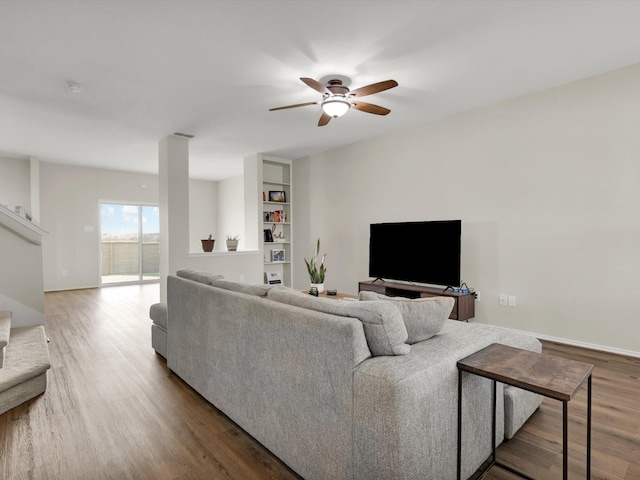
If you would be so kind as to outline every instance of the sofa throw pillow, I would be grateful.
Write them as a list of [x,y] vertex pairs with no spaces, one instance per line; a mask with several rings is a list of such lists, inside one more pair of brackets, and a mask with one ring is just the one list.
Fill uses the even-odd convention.
[[314,297],[308,294],[281,287],[275,287],[268,292],[268,299],[307,309],[339,316],[355,318],[362,322],[366,339],[372,355],[376,356],[405,355],[409,353],[411,347],[405,342],[407,338],[407,331],[397,307],[391,303],[379,301],[365,302],[348,301]]
[[430,297],[415,299],[410,299],[402,297],[390,297],[373,292],[364,291],[359,293],[359,300],[364,301],[379,301],[383,300],[392,302],[400,310],[408,335],[407,343],[412,344],[429,339],[440,332],[449,316],[454,306],[454,299],[450,297]]
[[237,282],[221,278],[219,279],[214,279],[211,284],[212,286],[223,289],[257,296],[266,297],[268,292],[273,286],[261,284],[250,284],[241,282]]
[[183,278],[191,280],[208,285],[212,285],[212,281],[224,278],[222,275],[214,275],[207,272],[200,271],[192,269],[181,269],[176,272],[176,276]]

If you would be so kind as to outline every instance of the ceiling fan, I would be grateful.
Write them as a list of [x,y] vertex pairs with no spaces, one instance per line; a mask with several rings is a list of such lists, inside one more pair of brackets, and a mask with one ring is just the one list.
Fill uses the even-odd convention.
[[274,111],[320,104],[323,111],[317,126],[322,126],[327,125],[332,118],[336,118],[342,116],[351,108],[364,112],[380,115],[386,115],[391,112],[389,109],[376,105],[355,100],[353,99],[381,92],[399,86],[395,80],[388,80],[372,84],[352,90],[345,86],[341,79],[330,79],[325,86],[317,80],[301,76],[300,80],[310,87],[322,94],[322,99],[318,101],[273,108],[268,111]]

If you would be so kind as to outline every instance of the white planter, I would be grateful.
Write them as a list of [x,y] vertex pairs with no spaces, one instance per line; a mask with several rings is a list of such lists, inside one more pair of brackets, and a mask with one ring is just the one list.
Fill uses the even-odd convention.
[[226,244],[228,252],[229,251],[237,251],[237,249],[239,241],[237,240],[226,240]]
[[312,283],[311,282],[310,287],[316,287],[318,291],[318,293],[320,293],[324,292],[325,288],[324,283],[316,284]]

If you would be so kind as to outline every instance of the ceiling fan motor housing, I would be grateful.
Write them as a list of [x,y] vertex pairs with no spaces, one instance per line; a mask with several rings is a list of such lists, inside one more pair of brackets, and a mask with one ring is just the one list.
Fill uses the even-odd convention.
[[331,80],[328,82],[327,89],[332,93],[346,96],[349,92],[349,88],[345,86],[342,85],[342,81],[340,80]]

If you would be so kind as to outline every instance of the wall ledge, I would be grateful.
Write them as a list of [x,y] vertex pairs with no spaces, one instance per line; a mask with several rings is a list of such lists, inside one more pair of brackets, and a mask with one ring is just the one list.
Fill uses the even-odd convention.
[[230,252],[226,251],[212,252],[192,252],[188,254],[188,257],[204,257],[227,256],[252,255],[256,255],[260,254],[260,250],[239,250],[241,251]]
[[0,205],[0,225],[4,227],[31,243],[38,246],[42,245],[42,236],[49,233],[41,227],[18,215],[4,206]]

